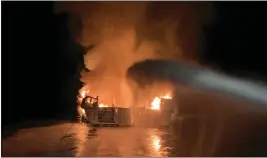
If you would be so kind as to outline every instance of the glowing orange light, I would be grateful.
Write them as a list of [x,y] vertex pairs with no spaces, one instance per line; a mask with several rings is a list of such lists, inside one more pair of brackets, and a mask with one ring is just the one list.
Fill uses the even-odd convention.
[[98,105],[100,106],[98,107],[108,107],[108,105],[102,103]]
[[158,152],[161,146],[161,139],[160,141],[159,137],[155,136],[155,138],[154,136],[152,140],[153,146],[156,152],[157,151]]
[[82,91],[81,94],[82,98],[86,97],[85,96],[85,91]]
[[156,110],[160,110],[161,98],[167,99],[171,99],[173,98],[169,95],[171,94],[166,94],[166,95],[159,97],[155,97],[152,102],[151,104],[151,108],[149,109]]
[[168,94],[162,97],[160,98],[168,99],[172,99],[170,95]]
[[159,110],[160,109],[160,105],[161,99],[159,97],[155,97],[152,102],[151,105],[151,109],[155,110]]

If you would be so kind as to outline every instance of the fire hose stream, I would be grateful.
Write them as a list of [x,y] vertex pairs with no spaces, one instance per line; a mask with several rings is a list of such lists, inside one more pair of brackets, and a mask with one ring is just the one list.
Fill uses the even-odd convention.
[[[135,82],[141,86],[150,84],[154,82],[169,82],[173,84],[176,90],[173,99],[177,103],[178,115],[183,117],[181,125],[176,124],[176,126],[183,126],[183,130],[181,139],[183,150],[183,156],[226,156],[233,155],[231,156],[267,155],[266,149],[267,143],[267,137],[265,133],[267,133],[267,86],[262,83],[256,83],[252,81],[242,79],[233,77],[204,68],[200,66],[193,66],[178,61],[156,60],[148,60],[143,62],[137,63],[128,69],[127,76],[130,80]],[[192,139],[195,135],[202,138],[198,138]]]
[[152,82],[149,82],[155,80],[162,81],[169,81],[177,85],[181,84],[185,85],[189,88],[214,92],[221,93],[229,95],[234,99],[240,98],[259,103],[267,107],[267,85],[252,83],[254,82],[236,78],[210,70],[206,68],[189,65],[187,65],[184,63],[175,61],[159,60],[146,60],[148,61],[138,63],[131,67],[128,71],[128,76],[140,83],[144,82],[143,77],[141,81],[140,76],[145,76],[148,84]]

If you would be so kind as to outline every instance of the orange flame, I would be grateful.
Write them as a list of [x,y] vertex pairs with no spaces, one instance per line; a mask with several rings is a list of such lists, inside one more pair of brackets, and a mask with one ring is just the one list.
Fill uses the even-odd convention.
[[82,98],[86,97],[85,96],[85,91],[82,91],[81,94]]
[[169,95],[171,94],[166,94],[166,95],[159,97],[155,97],[152,102],[151,104],[151,108],[149,109],[156,110],[160,110],[161,98],[167,99],[171,99],[173,98]]
[[168,99],[172,99],[170,95],[169,94],[165,94],[167,95],[161,97],[161,98]]
[[102,103],[98,105],[100,106],[98,107],[108,107],[108,105]]
[[161,99],[159,97],[155,97],[152,102],[151,105],[151,109],[155,110],[159,110],[160,109],[160,105]]
[[85,98],[86,96],[89,92],[89,90],[80,90],[80,94],[82,98]]

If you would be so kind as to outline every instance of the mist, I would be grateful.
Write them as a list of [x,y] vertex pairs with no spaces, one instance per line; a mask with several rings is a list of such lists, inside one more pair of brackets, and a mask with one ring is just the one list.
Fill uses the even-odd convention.
[[[138,62],[149,59],[168,59],[194,62],[198,63],[198,54],[202,49],[204,39],[202,31],[202,27],[212,20],[213,14],[211,5],[209,3],[187,2],[56,2],[55,9],[56,13],[67,12],[71,15],[69,23],[69,29],[76,41],[85,47],[95,45],[94,49],[87,53],[84,57],[86,67],[91,72],[81,72],[81,81],[86,84],[86,89],[90,90],[90,95],[94,96],[98,95],[101,103],[110,104],[114,103],[116,106],[129,107],[133,102],[133,91],[144,96],[155,95],[159,93],[155,91],[153,87],[159,87],[160,81],[157,86],[143,87],[144,88],[129,86],[126,76],[126,73],[129,67]],[[75,25],[80,20],[83,26],[78,29]],[[161,83],[163,87],[168,87],[165,83]],[[157,88],[160,90],[169,88]]]

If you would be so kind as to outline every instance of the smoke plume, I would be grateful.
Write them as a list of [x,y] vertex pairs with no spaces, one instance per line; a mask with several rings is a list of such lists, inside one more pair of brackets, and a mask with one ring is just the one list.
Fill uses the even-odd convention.
[[[95,48],[84,56],[86,68],[93,71],[81,73],[81,80],[87,84],[90,91],[91,95],[99,95],[101,101],[111,105],[111,101],[118,106],[129,106],[132,102],[132,92],[129,87],[126,80],[126,72],[128,68],[136,62],[148,59],[177,59],[197,62],[197,54],[201,49],[201,44],[203,40],[201,32],[201,27],[208,22],[209,22],[212,16],[209,3],[203,2],[56,2],[55,9],[56,12],[67,12],[71,15],[69,25],[70,30],[74,35],[79,43],[84,46],[95,45]],[[76,27],[75,23],[78,19],[82,21],[82,27]]]

